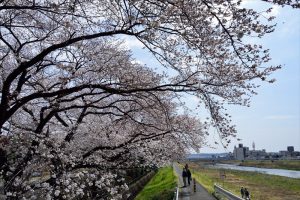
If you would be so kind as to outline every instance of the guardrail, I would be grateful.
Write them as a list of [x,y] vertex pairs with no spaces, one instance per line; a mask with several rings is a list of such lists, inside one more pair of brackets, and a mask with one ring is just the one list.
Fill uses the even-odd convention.
[[224,189],[224,188],[221,187],[216,184],[214,184],[214,188],[215,192],[220,194],[226,197],[230,200],[243,200],[241,197],[237,196],[229,191]]
[[175,190],[174,198],[172,199],[177,200],[179,199],[179,187],[176,187],[176,192]]

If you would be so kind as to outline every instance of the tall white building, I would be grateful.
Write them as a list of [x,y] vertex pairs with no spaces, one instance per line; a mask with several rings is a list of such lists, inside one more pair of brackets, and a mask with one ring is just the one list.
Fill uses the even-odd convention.
[[[239,144],[239,146],[237,147],[235,146],[234,148],[233,155],[236,160],[244,160],[246,156],[246,152],[247,150],[244,146],[243,148],[243,144]],[[249,152],[249,149],[248,150]]]

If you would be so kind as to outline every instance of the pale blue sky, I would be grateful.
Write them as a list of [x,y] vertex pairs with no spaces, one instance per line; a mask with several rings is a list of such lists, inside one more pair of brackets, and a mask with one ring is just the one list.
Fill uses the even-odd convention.
[[[262,40],[262,44],[266,47],[270,49],[271,56],[273,59],[270,63],[275,65],[282,64],[283,68],[272,75],[277,81],[273,84],[263,84],[258,90],[258,95],[254,96],[250,108],[235,107],[230,110],[233,116],[233,121],[237,124],[238,136],[242,139],[241,143],[252,148],[252,142],[255,142],[256,149],[265,149],[269,152],[274,151],[285,150],[288,145],[294,146],[296,150],[300,151],[300,10],[284,7],[274,6],[273,13],[277,16],[276,20],[277,26],[275,32],[269,35]],[[258,9],[265,8],[271,4],[265,3],[259,3],[253,0],[248,2],[248,6]],[[231,151],[238,142],[234,142],[228,150]],[[216,151],[221,152],[223,148],[218,147]],[[210,149],[206,148],[204,152],[210,152]]]
[[[286,7],[273,6],[272,14],[277,16],[275,21],[277,24],[276,31],[268,35],[260,41],[265,48],[269,48],[272,59],[270,63],[276,65],[280,64],[284,67],[271,76],[277,80],[273,85],[265,83],[257,90],[258,94],[252,98],[251,107],[230,106],[229,112],[233,118],[233,122],[237,125],[238,137],[243,140],[239,142],[233,140],[226,151],[221,145],[214,145],[214,141],[219,140],[217,135],[212,131],[211,135],[208,140],[215,149],[206,147],[201,150],[202,153],[215,152],[225,152],[232,151],[234,146],[240,143],[252,148],[252,142],[255,142],[256,149],[265,149],[269,152],[276,152],[280,150],[286,150],[286,146],[294,146],[296,151],[300,151],[300,10]],[[126,38],[128,47],[132,49],[135,57],[143,63],[153,66],[157,65],[153,57],[144,50],[140,50],[142,46],[138,41]],[[260,10],[264,10],[273,5],[257,0],[248,0],[243,6],[249,7]],[[189,103],[193,104],[193,98]]]

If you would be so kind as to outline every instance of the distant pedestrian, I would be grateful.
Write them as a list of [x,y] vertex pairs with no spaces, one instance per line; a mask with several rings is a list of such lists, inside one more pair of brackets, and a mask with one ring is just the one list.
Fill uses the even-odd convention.
[[186,180],[188,176],[186,168],[183,168],[182,175],[184,186],[182,187],[186,187]]
[[187,174],[188,185],[190,185],[191,179],[191,173],[189,169],[187,164],[186,163],[185,167]]
[[248,190],[247,189],[246,187],[244,190],[244,195],[246,200],[250,200],[250,194]]
[[241,197],[244,198],[245,196],[245,191],[243,187],[242,186],[240,191],[241,193]]

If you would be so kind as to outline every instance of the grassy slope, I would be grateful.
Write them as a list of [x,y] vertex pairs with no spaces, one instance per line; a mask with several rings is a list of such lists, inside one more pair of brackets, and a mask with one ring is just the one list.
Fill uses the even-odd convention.
[[177,179],[175,175],[174,176],[173,168],[171,167],[166,167],[164,168],[160,168],[158,172],[150,181],[138,195],[135,199],[136,200],[157,200],[161,199],[168,200],[168,199],[172,200],[174,192],[174,190],[177,184]]
[[253,172],[246,172],[240,171],[226,170],[226,178],[224,182],[219,178],[219,170],[215,169],[211,169],[200,167],[196,165],[191,165],[193,175],[209,192],[213,193],[213,184],[217,183],[222,186],[234,193],[240,196],[240,187],[243,186],[247,188],[251,192],[252,199],[261,200],[259,199],[268,200],[289,200],[293,199],[296,200],[300,200],[300,179],[293,179],[284,177],[261,174]]

